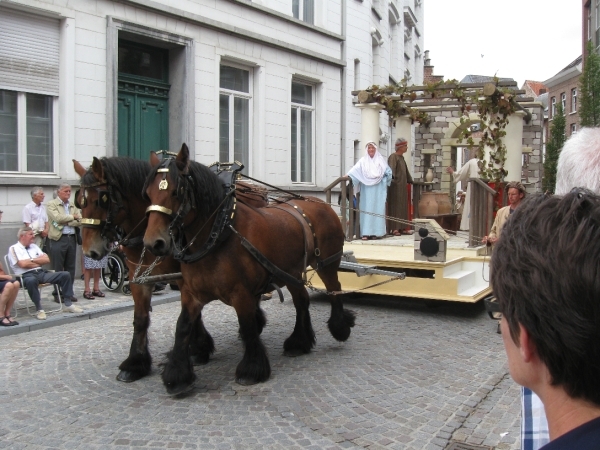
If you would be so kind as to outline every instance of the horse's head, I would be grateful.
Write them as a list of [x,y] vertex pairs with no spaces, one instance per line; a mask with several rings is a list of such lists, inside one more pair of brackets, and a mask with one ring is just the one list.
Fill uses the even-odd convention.
[[184,143],[176,157],[165,156],[161,161],[155,152],[151,152],[150,164],[153,168],[146,181],[143,193],[150,200],[151,206],[147,207],[148,223],[144,239],[144,246],[157,256],[163,256],[169,254],[172,250],[172,226],[174,221],[183,222],[187,214],[193,207],[192,203],[194,195],[188,173],[190,163],[188,146]]
[[82,241],[83,251],[85,255],[95,259],[100,259],[106,254],[112,242],[119,240],[122,236],[121,231],[128,233],[135,230],[138,236],[143,232],[146,206],[141,198],[141,192],[140,188],[150,170],[149,163],[122,157],[105,158],[99,159],[94,156],[92,166],[87,170],[78,162],[73,160],[75,170],[81,177],[80,188],[76,193],[75,200],[76,204],[82,211]]
[[80,186],[75,195],[75,205],[82,210],[82,248],[85,255],[94,259],[101,259],[107,252],[108,243],[104,231],[106,227],[106,221],[110,202],[104,170],[101,161],[94,157],[92,167],[88,170],[83,167],[78,161],[73,160],[74,167],[77,174],[81,176]]
[[143,191],[152,204],[147,209],[148,223],[144,240],[145,247],[157,256],[163,256],[170,253],[173,249],[174,241],[181,245],[184,240],[184,234],[189,234],[195,238],[188,242],[190,246],[196,237],[201,241],[209,231],[210,227],[203,231],[203,225],[213,217],[216,210],[225,197],[223,186],[217,175],[204,165],[191,160],[187,145],[183,144],[177,156],[170,156],[160,160],[155,153],[151,153],[151,164],[153,168],[146,181]]

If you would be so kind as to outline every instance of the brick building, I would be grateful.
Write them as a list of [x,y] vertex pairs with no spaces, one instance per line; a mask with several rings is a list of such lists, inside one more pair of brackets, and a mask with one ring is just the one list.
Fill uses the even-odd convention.
[[[562,104],[564,113],[566,118],[566,127],[565,134],[567,138],[569,137],[579,129],[579,116],[577,112],[578,106],[579,81],[582,71],[582,56],[580,56],[552,77],[544,82],[548,90],[548,128],[552,122],[553,118],[556,113],[558,104]],[[546,131],[548,136],[548,129]]]

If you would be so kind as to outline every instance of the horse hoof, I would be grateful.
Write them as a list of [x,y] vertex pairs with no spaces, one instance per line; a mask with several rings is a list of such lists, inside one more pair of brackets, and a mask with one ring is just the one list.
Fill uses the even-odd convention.
[[117,376],[116,377],[117,380],[123,382],[128,383],[136,381],[142,378],[144,376],[138,374],[134,372],[129,371],[121,370]]
[[168,394],[172,396],[180,396],[185,394],[193,390],[195,385],[194,383],[189,383],[191,384],[179,384],[172,386],[168,386],[170,385],[165,386]]
[[190,358],[191,362],[194,366],[205,365],[209,362],[209,358],[208,356],[204,357],[199,355],[191,355]]
[[260,383],[257,381],[252,379],[246,378],[236,378],[235,382],[243,386],[249,386],[254,385]]
[[296,357],[304,355],[306,353],[299,349],[293,349],[289,350],[284,350],[284,356],[289,357]]

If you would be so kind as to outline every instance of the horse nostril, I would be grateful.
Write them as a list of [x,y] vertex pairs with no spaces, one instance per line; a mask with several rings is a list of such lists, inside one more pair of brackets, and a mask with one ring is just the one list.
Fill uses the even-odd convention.
[[99,254],[95,251],[90,251],[89,257],[95,260],[99,260],[100,259]]

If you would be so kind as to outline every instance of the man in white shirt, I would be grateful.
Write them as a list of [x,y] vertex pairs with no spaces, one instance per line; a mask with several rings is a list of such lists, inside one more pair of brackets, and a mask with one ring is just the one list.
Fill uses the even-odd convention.
[[38,246],[34,244],[35,235],[31,227],[21,227],[18,233],[18,242],[9,248],[9,257],[12,268],[14,272],[22,281],[36,307],[38,319],[44,320],[46,315],[41,306],[41,301],[39,289],[39,284],[44,283],[50,283],[59,285],[63,294],[64,304],[63,311],[74,313],[82,313],[83,309],[73,305],[71,299],[73,295],[73,285],[69,273],[65,271],[55,272],[50,272],[42,268],[43,265],[49,263],[49,257]]
[[22,213],[22,218],[24,225],[32,228],[35,236],[35,244],[42,249],[49,230],[49,226],[48,219],[45,207],[42,203],[44,199],[45,195],[42,187],[36,185],[31,191],[31,195],[32,201],[25,206]]

